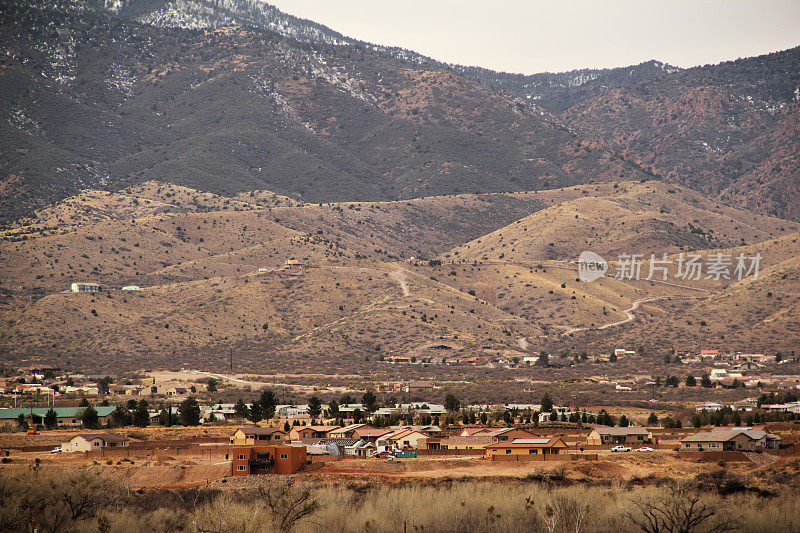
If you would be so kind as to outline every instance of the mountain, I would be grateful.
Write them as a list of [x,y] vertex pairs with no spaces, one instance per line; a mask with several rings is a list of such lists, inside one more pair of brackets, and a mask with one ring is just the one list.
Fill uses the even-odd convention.
[[765,214],[796,219],[800,218],[800,97],[800,47],[767,55],[689,69],[621,88],[611,89],[579,103],[563,112],[560,116],[575,130],[597,138],[630,161],[645,167],[660,179],[685,185],[738,207],[753,209]]
[[553,113],[560,113],[587,99],[597,95],[609,89],[622,88],[680,71],[681,69],[656,60],[651,60],[637,65],[608,69],[579,69],[558,73],[540,73],[529,75],[498,72],[478,67],[454,66],[457,70],[494,86],[509,90],[535,102]]
[[430,63],[442,66],[439,62],[410,50],[397,47],[377,45],[358,40],[341,34],[319,23],[287,14],[262,0],[104,0],[103,7],[125,19],[160,27],[171,27],[193,29],[211,29],[229,26],[239,26],[243,25],[272,31],[284,36],[303,43],[358,46],[365,47],[389,56],[418,63]]
[[[154,179],[229,196],[252,190],[268,190],[303,201],[372,201],[450,194],[548,189],[592,181],[643,178],[644,172],[595,141],[572,132],[560,119],[518,96],[497,90],[446,67],[398,58],[367,45],[298,41],[266,29],[247,27],[192,29],[154,26],[120,18],[113,12],[83,0],[8,2],[0,32],[3,48],[0,76],[2,175],[2,216],[7,219],[88,188],[120,188]],[[130,14],[138,4],[128,3],[111,6]]]

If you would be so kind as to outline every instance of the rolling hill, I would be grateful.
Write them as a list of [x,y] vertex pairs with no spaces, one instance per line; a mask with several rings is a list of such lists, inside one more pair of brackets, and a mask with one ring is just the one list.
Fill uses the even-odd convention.
[[[577,186],[540,192],[428,197],[404,201],[304,204],[264,190],[229,198],[160,182],[148,182],[116,192],[88,191],[22,218],[1,234],[0,265],[5,275],[0,286],[0,348],[9,362],[45,361],[79,367],[89,361],[110,368],[190,366],[223,369],[231,352],[248,368],[290,370],[301,365],[341,372],[364,360],[411,354],[421,359],[434,356],[445,346],[449,355],[522,357],[540,349],[583,349],[631,342],[644,330],[660,348],[693,339],[752,346],[759,342],[747,327],[769,308],[776,319],[763,328],[772,336],[763,345],[784,349],[796,340],[796,280],[791,266],[800,253],[796,223],[769,218],[724,206],[681,187],[651,181]],[[579,282],[574,263],[577,248],[565,245],[593,238],[592,225],[574,225],[575,214],[588,219],[586,207],[597,220],[613,220],[599,241],[610,251],[636,245],[660,254],[687,251],[763,254],[764,277],[755,282],[690,281],[673,284],[619,280],[609,276],[591,283]],[[68,285],[76,281],[95,281],[110,289],[95,295],[69,293]],[[671,233],[643,230],[655,220],[673,224]],[[759,283],[782,275],[780,290],[768,291]],[[628,323],[628,309],[637,299],[645,302]],[[282,268],[289,258],[298,260],[305,268]],[[440,257],[442,263],[413,260],[412,256]],[[126,284],[140,285],[143,291],[119,291]],[[557,247],[544,243],[553,236],[564,237]],[[740,328],[714,337],[730,323]],[[676,221],[692,219],[694,231]],[[729,249],[744,238],[753,242]]]

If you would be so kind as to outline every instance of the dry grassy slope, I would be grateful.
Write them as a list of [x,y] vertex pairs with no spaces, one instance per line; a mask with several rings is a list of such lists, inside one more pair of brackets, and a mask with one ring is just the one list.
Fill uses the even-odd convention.
[[25,309],[4,314],[1,345],[13,360],[35,354],[61,364],[80,364],[83,357],[102,357],[98,364],[128,368],[185,364],[218,368],[232,346],[258,347],[257,353],[239,357],[239,362],[264,371],[291,354],[321,362],[351,363],[366,354],[402,353],[439,339],[454,339],[470,349],[490,339],[498,345],[512,350],[518,337],[534,335],[536,328],[515,322],[507,313],[488,305],[465,305],[465,295],[410,272],[405,274],[410,296],[404,296],[400,281],[389,275],[396,267],[383,263],[355,262],[350,266],[312,268],[278,274],[235,275],[150,287],[139,293],[112,292],[96,295],[63,293],[46,296]]
[[[798,223],[763,216],[725,206],[687,189],[656,182],[637,183],[625,182],[609,192],[568,199],[446,253],[442,258],[458,261],[494,261],[529,262],[550,259],[574,259],[584,250],[593,250],[610,259],[622,253],[669,253],[684,249],[702,249],[763,241],[798,229]],[[572,190],[591,189],[593,187],[577,187]]]
[[800,339],[800,258],[795,257],[769,267],[755,280],[750,278],[730,286],[707,299],[688,306],[670,308],[667,316],[646,318],[637,327],[623,328],[601,340],[595,339],[595,343],[602,344],[628,342],[640,339],[650,346],[663,348],[678,345],[686,348],[701,347],[768,353],[797,351]]
[[[696,348],[705,347],[766,353],[777,351],[789,352],[797,349],[800,337],[800,233],[794,233],[760,243],[725,249],[702,250],[697,252],[705,257],[718,253],[728,254],[735,258],[740,253],[749,256],[762,254],[758,279],[731,280],[687,282],[680,283],[711,290],[704,298],[661,300],[641,306],[636,312],[637,322],[601,332],[577,333],[573,341],[585,346],[608,348],[617,345],[634,343],[647,345],[652,350],[669,351],[673,347]],[[669,280],[676,280],[673,267]],[[695,296],[703,294],[694,291]]]

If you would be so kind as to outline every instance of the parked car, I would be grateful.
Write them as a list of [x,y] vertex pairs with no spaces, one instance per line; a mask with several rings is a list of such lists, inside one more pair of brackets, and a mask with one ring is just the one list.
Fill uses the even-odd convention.
[[654,451],[653,448],[645,446],[643,447],[638,448],[634,451],[639,452],[650,452]]
[[62,452],[62,448],[59,446],[50,451],[51,454],[60,453]]
[[630,452],[632,448],[620,445],[619,445],[611,448],[610,452]]
[[385,451],[374,454],[374,457],[379,458],[395,457],[393,453],[388,451]]

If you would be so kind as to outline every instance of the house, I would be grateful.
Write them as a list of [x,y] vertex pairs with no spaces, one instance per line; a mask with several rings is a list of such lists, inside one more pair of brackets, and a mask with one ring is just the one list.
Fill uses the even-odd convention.
[[458,450],[482,450],[493,443],[492,437],[486,436],[452,436],[454,437],[431,438],[426,441],[426,445],[427,449]]
[[375,453],[376,449],[376,443],[363,440],[359,440],[354,443],[344,448],[344,455],[350,455],[360,457],[369,457]]
[[617,427],[597,426],[592,429],[587,438],[587,445],[614,445],[621,444],[638,445],[651,442],[652,438],[652,434],[645,428],[641,427]]
[[538,438],[516,439],[512,441],[491,444],[486,447],[486,458],[490,460],[496,460],[500,457],[513,457],[518,460],[523,460],[522,457],[529,457],[533,456],[540,457],[548,455],[556,455],[568,447],[561,437],[552,437],[550,438]]
[[241,428],[237,430],[230,436],[230,445],[242,446],[261,444],[276,444],[286,441],[287,433],[277,428],[269,428],[253,427],[251,428]]
[[777,435],[769,434],[764,431],[751,428],[731,428],[733,429],[716,430],[696,433],[681,439],[681,450],[686,451],[751,451],[764,448],[778,448],[781,439]]
[[131,439],[121,435],[109,433],[97,433],[95,434],[86,434],[78,435],[63,443],[61,448],[63,452],[67,453],[72,452],[86,452],[103,448],[108,448],[127,447]]
[[440,436],[441,432],[441,427],[434,425],[398,425],[396,426],[390,426],[389,430],[390,429],[394,430],[407,429],[411,429],[425,434],[430,437]]
[[467,436],[478,437],[480,436],[492,438],[492,442],[504,442],[513,441],[514,439],[529,438],[533,438],[537,436],[523,429],[511,427],[505,428],[466,428],[462,431],[461,436]]
[[718,403],[712,402],[704,402],[706,403],[698,404],[695,409],[699,413],[703,411],[714,412],[723,409],[723,405]]
[[302,263],[295,259],[289,259],[285,261],[284,269],[285,268],[300,268],[303,266]]
[[352,438],[359,439],[369,437],[375,438],[391,431],[388,429],[379,429],[364,423],[360,423],[356,424],[353,424],[340,428],[334,430],[328,433],[328,438]]
[[[6,421],[16,421],[21,413],[27,419],[30,424],[32,417],[34,425],[42,425],[46,414],[49,408],[0,408],[0,426]],[[57,425],[61,426],[74,427],[82,425],[81,418],[82,411],[86,408],[80,407],[56,407],[52,409],[56,412],[57,421]],[[111,414],[116,410],[116,406],[97,406],[93,408],[97,411],[99,423],[103,425],[107,424],[111,419]]]
[[306,448],[300,446],[266,445],[264,446],[254,446],[236,447],[231,449],[231,465],[230,476],[238,476],[273,474],[287,475],[297,473],[307,461]]
[[141,291],[141,289],[139,286],[135,285],[126,285],[128,286],[123,286],[122,289],[124,291]]
[[340,426],[312,425],[314,426],[296,426],[292,427],[289,433],[289,439],[293,441],[322,438],[326,438],[329,433],[340,428]]
[[71,283],[71,290],[73,293],[86,292],[94,293],[102,291],[100,285],[96,283],[82,282],[78,283]]
[[419,431],[411,429],[401,429],[381,436],[376,440],[376,444],[379,448],[382,447],[387,450],[392,449],[424,449],[429,436]]

